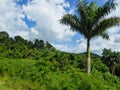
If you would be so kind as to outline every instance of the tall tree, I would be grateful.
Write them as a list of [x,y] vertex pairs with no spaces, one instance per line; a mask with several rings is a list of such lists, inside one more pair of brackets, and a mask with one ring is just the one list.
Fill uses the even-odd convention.
[[44,47],[44,41],[43,40],[35,39],[34,47],[38,49],[43,49]]
[[120,53],[118,52],[112,52],[111,49],[104,49],[102,54],[103,56],[102,57],[103,63],[107,65],[108,66],[111,73],[114,74],[115,74],[116,68],[120,63]]
[[87,38],[87,49],[86,58],[87,56],[86,63],[87,61],[86,67],[86,71],[89,75],[90,73],[90,64],[91,66],[90,61],[90,43],[91,39],[95,37],[100,36],[104,39],[109,39],[109,36],[107,32],[106,34],[106,31],[107,29],[112,27],[114,26],[118,26],[120,23],[120,17],[114,16],[116,17],[105,18],[105,16],[109,14],[112,10],[115,10],[116,6],[116,5],[113,1],[109,0],[102,6],[98,6],[95,1],[90,3],[86,2],[86,0],[83,1],[78,1],[77,8],[77,14],[65,14],[60,21],[61,24],[69,25],[70,26],[70,30],[75,31],[76,31],[81,34],[85,37],[86,40]]
[[9,38],[9,34],[5,31],[1,31],[0,34],[0,41],[6,39],[8,39]]

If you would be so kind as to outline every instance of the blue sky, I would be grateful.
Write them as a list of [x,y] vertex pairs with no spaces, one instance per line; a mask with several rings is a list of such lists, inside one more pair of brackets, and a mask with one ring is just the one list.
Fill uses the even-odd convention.
[[[48,41],[55,47],[60,50],[68,52],[72,52],[76,53],[85,52],[86,50],[86,40],[79,34],[75,32],[70,31],[69,27],[67,26],[61,25],[59,22],[59,20],[64,14],[69,13],[74,13],[77,0],[0,0],[0,6],[1,4],[0,13],[0,31],[7,31],[10,35],[12,37],[19,35],[25,38],[25,39],[32,40],[32,41],[37,38],[40,39],[44,39],[42,40]],[[101,54],[103,49],[106,48],[110,48],[114,51],[120,51],[120,47],[119,49],[120,43],[120,27],[114,27],[110,29],[109,28],[108,32],[111,36],[110,40],[108,41],[104,40],[99,37],[100,38],[96,38],[91,41],[91,52],[99,54]],[[120,10],[119,0],[115,0],[116,3],[118,3],[118,5],[117,9],[108,16],[106,17],[115,16],[120,16],[119,8]],[[100,6],[108,0],[95,0]],[[90,2],[93,0],[87,0]],[[9,3],[9,8],[8,6]],[[4,19],[3,17],[4,15]]]
[[[35,27],[36,23],[36,22],[28,19],[26,15],[25,16],[23,19],[28,27],[30,28]],[[66,0],[66,2],[69,2],[70,6],[69,8],[65,8],[66,11],[70,11],[71,9],[72,7],[72,9],[75,8],[78,1],[79,0]],[[21,8],[23,5],[27,5],[28,3],[34,1],[32,0],[20,0],[16,1],[17,5],[19,5]],[[102,5],[104,2],[104,0],[88,0],[88,2],[96,1],[98,4],[98,5]],[[79,38],[78,33],[75,37],[74,35],[75,38],[73,38],[73,42],[78,35],[78,39]]]

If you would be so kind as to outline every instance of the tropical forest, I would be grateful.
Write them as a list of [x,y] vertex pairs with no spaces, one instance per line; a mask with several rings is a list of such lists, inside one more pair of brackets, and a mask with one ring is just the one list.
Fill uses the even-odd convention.
[[19,35],[17,35],[13,37],[10,36],[8,32],[4,31],[0,31],[0,90],[120,90],[120,52],[114,51],[111,49],[104,48],[101,55],[96,54],[91,52],[91,47],[92,45],[91,40],[96,38],[97,37],[101,37],[104,39],[108,40],[110,39],[110,35],[106,32],[109,28],[120,25],[120,17],[115,16],[113,17],[105,18],[105,16],[109,15],[110,12],[115,10],[117,4],[112,1],[113,0],[108,0],[104,5],[100,6],[99,7],[95,1],[91,2],[90,3],[85,0],[82,0],[77,3],[76,7],[77,9],[77,13],[75,14],[67,13],[69,14],[64,14],[58,22],[63,25],[69,26],[71,31],[76,32],[79,34],[83,35],[86,41],[86,52],[81,53],[77,53],[67,52],[56,49],[52,43],[37,38],[34,40],[28,40]]

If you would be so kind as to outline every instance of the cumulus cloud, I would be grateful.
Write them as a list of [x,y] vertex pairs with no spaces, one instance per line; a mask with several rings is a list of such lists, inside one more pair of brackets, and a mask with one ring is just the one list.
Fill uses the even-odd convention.
[[[53,41],[57,40],[64,41],[70,41],[72,36],[74,36],[75,33],[71,31],[67,30],[69,29],[69,27],[63,26],[59,24],[59,19],[66,13],[65,8],[69,7],[70,6],[69,3],[64,0],[28,0],[28,3],[24,5],[21,8],[16,2],[22,2],[24,1],[22,0],[0,0],[1,7],[0,10],[0,30],[3,31],[5,30],[6,31],[10,34],[10,36],[20,35],[27,39],[32,40],[33,40],[36,38],[37,38],[52,42]],[[31,28],[30,29],[24,19],[26,15],[29,21],[34,21],[36,22],[36,26]],[[9,4],[9,8],[8,6]]]
[[22,20],[24,17],[24,15],[19,7],[16,6],[15,2],[12,1],[14,0],[0,0],[0,7],[1,5],[0,10],[0,31],[6,31],[12,36],[16,35],[18,33],[23,31],[28,30],[27,26],[23,20]]
[[[70,41],[72,36],[74,36],[75,33],[71,31],[67,30],[69,29],[69,27],[63,26],[59,24],[59,21],[60,19],[66,12],[64,8],[67,7],[69,7],[69,3],[64,0],[33,0],[30,4],[23,6],[23,10],[25,14],[26,14],[28,18],[36,22],[36,26],[34,27],[34,31],[38,32],[36,33],[38,34],[34,33],[34,36],[33,34],[31,38],[31,35],[29,35],[31,39],[34,38],[40,38],[44,40],[51,41],[49,42],[57,40],[69,41],[68,40]],[[32,34],[31,32],[30,34]]]
[[[72,7],[70,12],[66,11],[66,8],[70,8],[70,6],[69,2],[66,1],[68,0],[27,0],[27,3],[22,5],[17,5],[19,4],[15,2],[22,2],[25,0],[0,0],[0,31],[7,31],[10,35],[12,37],[16,35],[20,35],[26,39],[33,40],[37,38],[40,39],[51,42],[57,49],[64,51],[78,53],[87,51],[86,50],[86,40],[82,37],[73,39],[75,35],[78,35],[76,33],[69,30],[69,27],[59,24],[59,21],[64,14],[69,13],[73,13],[75,8]],[[110,48],[115,51],[120,51],[120,27],[114,27],[112,28],[107,30],[107,31],[110,36],[110,41],[104,40],[100,37],[92,39],[91,44],[91,52],[98,53],[96,54],[101,54],[103,49],[106,48]],[[118,5],[115,11],[114,11],[108,16],[106,17],[115,16],[120,16],[120,11],[119,13],[120,6],[120,2],[119,0],[115,0],[116,3],[118,3]],[[29,22],[28,24],[25,20],[24,21],[25,17],[27,17],[28,21],[32,21],[36,23],[35,26],[31,27],[28,26]],[[55,42],[59,42],[60,43],[55,43]]]

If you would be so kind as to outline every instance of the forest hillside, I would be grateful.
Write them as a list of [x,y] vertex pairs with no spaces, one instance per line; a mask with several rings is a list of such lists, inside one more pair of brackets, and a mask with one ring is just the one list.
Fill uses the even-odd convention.
[[4,32],[0,32],[0,90],[120,90],[120,52],[114,52],[110,49],[104,49],[102,55],[102,56],[97,55],[91,53],[91,73],[90,75],[86,74],[85,68],[86,66],[86,54],[84,53],[79,53],[79,54],[63,52],[55,49],[49,42],[46,42],[42,40],[37,39],[36,38],[34,42],[27,40],[26,40],[20,36],[16,36],[13,38],[9,37],[9,35],[7,32],[3,31]]

